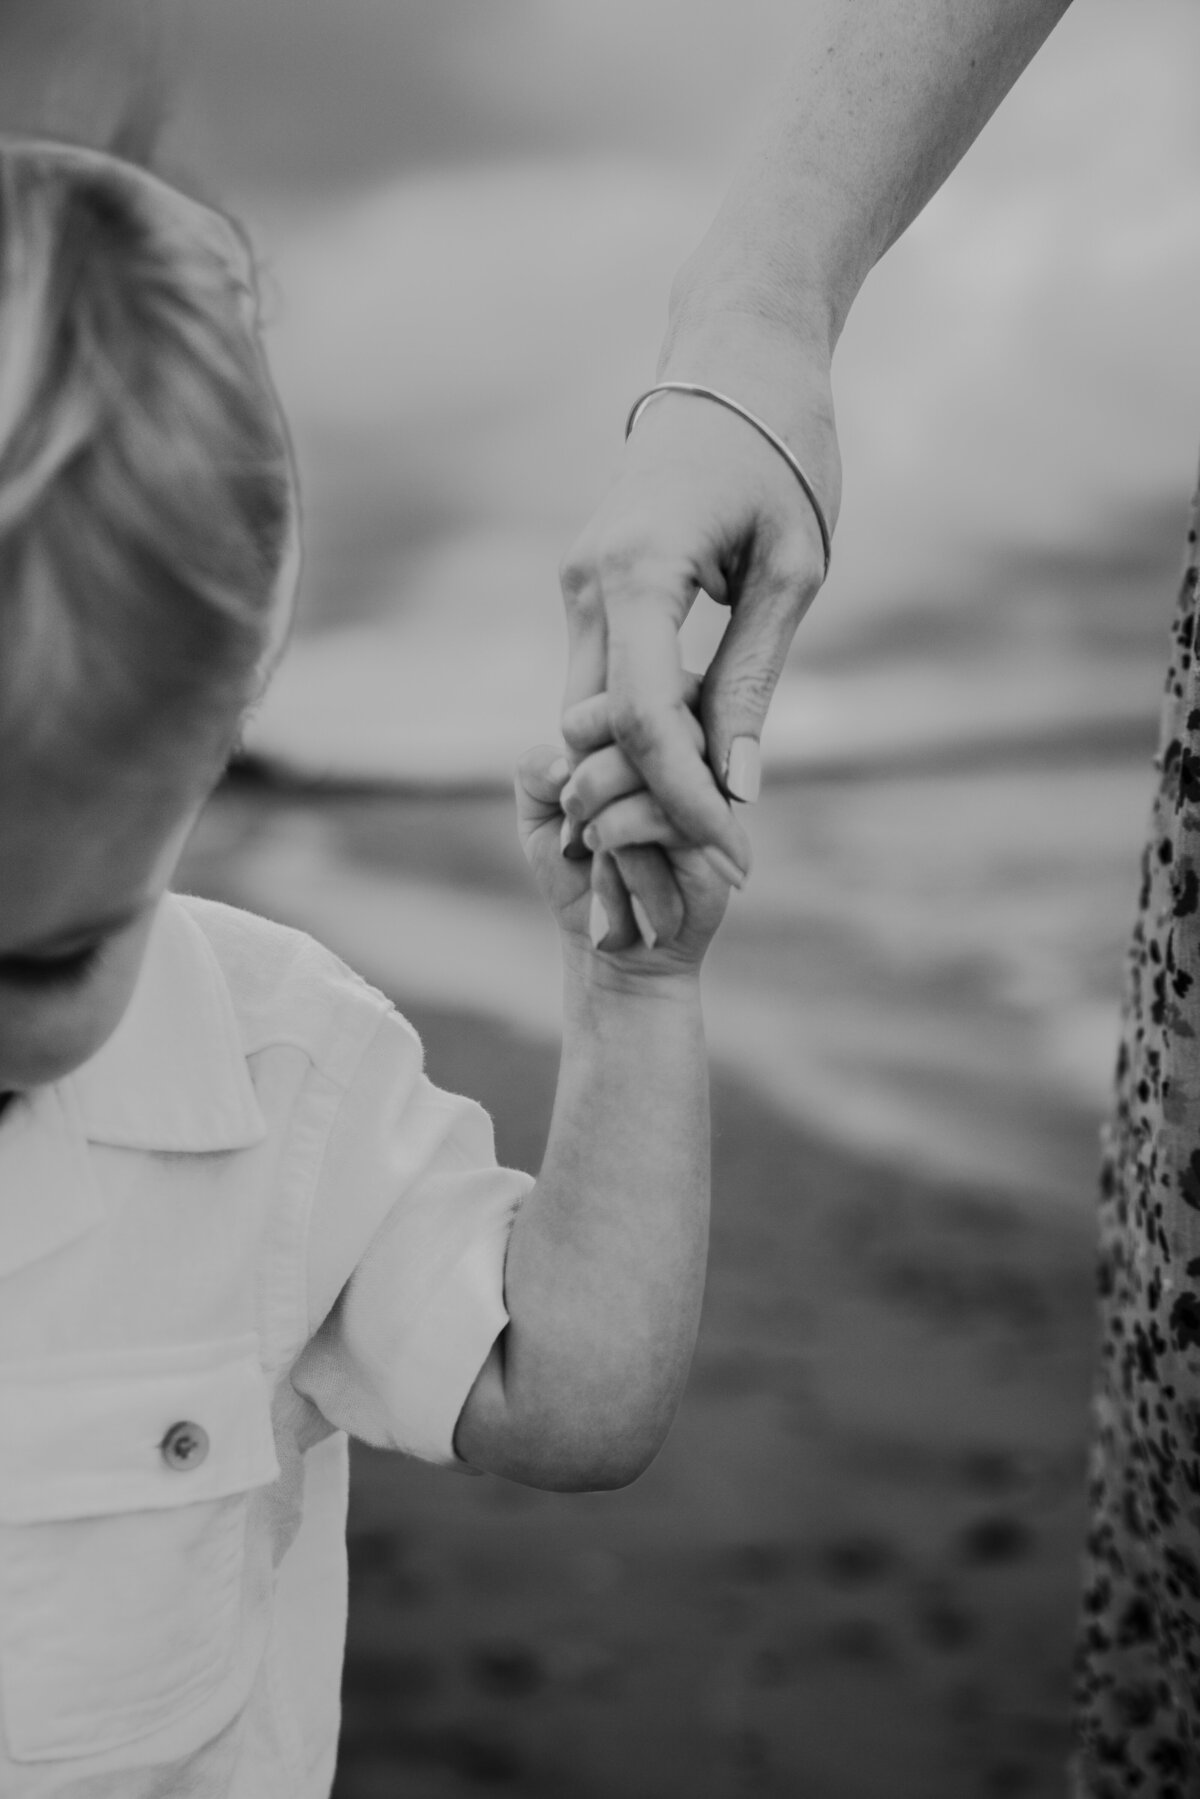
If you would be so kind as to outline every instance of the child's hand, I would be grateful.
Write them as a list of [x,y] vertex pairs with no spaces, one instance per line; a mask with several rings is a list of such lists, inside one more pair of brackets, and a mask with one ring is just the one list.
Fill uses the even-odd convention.
[[[709,849],[697,849],[683,841],[612,738],[606,700],[602,695],[580,703],[565,722],[572,749],[581,759],[572,773],[563,754],[546,747],[529,752],[520,765],[517,782],[519,828],[525,852],[542,891],[566,934],[603,951],[608,964],[641,974],[695,973],[722,916],[739,868]],[[563,855],[564,835],[570,835],[569,821],[586,825],[585,843],[591,859],[575,860]],[[744,868],[749,866],[749,849],[739,824]],[[703,737],[696,723],[697,756],[702,756]]]

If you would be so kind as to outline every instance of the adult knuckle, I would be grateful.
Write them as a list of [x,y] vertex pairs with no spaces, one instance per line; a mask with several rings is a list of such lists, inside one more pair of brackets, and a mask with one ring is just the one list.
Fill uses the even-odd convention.
[[784,611],[802,612],[822,582],[824,570],[823,554],[805,533],[792,532],[777,542],[773,548],[765,573],[765,585],[769,594]]
[[665,528],[659,521],[639,514],[617,518],[580,538],[559,564],[559,576],[564,595],[570,602],[588,604],[596,594],[609,598],[642,589],[648,574],[656,581],[677,579],[689,562],[685,537]]
[[630,590],[638,562],[637,553],[629,546],[609,545],[593,553],[569,557],[560,565],[559,576],[565,609],[570,617],[581,626],[601,623],[614,600]]
[[579,551],[573,551],[559,565],[559,580],[563,599],[568,612],[581,621],[597,616],[603,609],[603,593],[597,568],[591,557]]

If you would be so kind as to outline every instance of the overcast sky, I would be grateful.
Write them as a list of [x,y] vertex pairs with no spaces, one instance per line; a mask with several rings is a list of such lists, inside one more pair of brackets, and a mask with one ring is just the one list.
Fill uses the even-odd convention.
[[10,123],[58,121],[85,131],[102,129],[127,83],[132,53],[151,45],[176,92],[175,143],[224,183],[329,189],[395,170],[500,155],[611,148],[727,162],[765,90],[773,84],[803,12],[790,0],[464,0],[141,0],[2,0],[0,98]]

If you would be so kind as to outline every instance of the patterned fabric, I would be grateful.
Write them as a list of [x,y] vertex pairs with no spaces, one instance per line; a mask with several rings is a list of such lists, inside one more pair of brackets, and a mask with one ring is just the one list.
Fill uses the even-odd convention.
[[1078,1765],[1075,1774],[1079,1799],[1122,1799],[1137,1792],[1158,1799],[1194,1799],[1200,1792],[1200,1005],[1200,671],[1196,665],[1199,494],[1193,506],[1172,643],[1157,767],[1160,777],[1143,863],[1138,912],[1128,959],[1114,1112],[1105,1138],[1100,1207],[1100,1349],[1089,1494],[1091,1516],[1077,1670]]

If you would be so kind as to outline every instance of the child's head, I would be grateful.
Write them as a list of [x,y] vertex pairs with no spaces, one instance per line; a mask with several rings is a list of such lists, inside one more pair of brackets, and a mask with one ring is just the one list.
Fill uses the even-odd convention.
[[61,144],[0,140],[0,1092],[55,1079],[94,1053],[118,1022],[134,986],[154,909],[196,810],[217,776],[286,626],[295,557],[295,498],[288,441],[258,340],[254,279],[248,250],[231,222],[122,159]]

